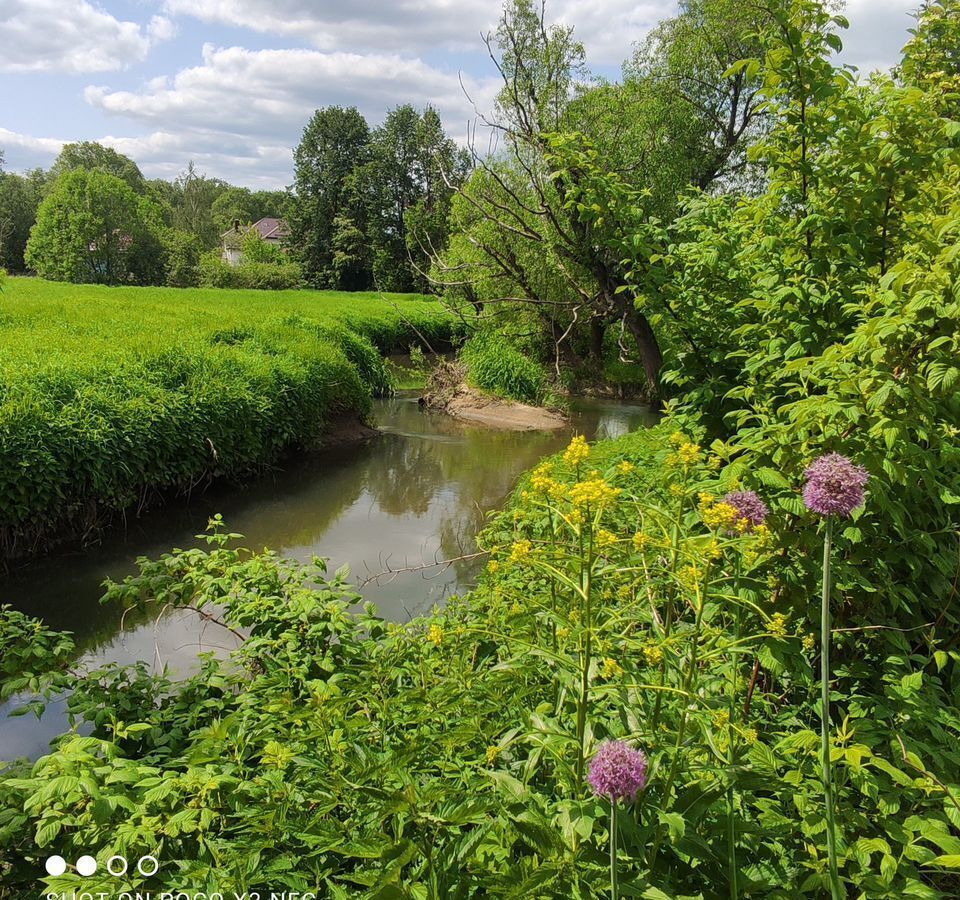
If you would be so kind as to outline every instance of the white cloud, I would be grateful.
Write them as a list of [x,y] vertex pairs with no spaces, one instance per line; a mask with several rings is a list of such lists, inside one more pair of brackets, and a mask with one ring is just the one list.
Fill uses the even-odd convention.
[[58,139],[33,137],[14,132],[4,128],[0,128],[0,146],[6,153],[12,148],[16,151],[24,151],[28,155],[36,155],[52,159],[62,148],[65,141]]
[[[418,53],[440,49],[449,51],[482,50],[480,36],[495,28],[502,6],[497,0],[398,0],[388,3],[379,0],[169,0],[164,7],[171,14],[190,16],[212,23],[218,23],[297,39],[329,52],[346,47],[359,50],[392,51]],[[585,43],[591,63],[618,66],[630,53],[632,42],[642,38],[656,22],[676,11],[676,0],[603,0],[555,0],[547,5],[548,20],[574,24],[576,37]]]
[[156,16],[145,30],[135,22],[121,21],[102,9],[84,0],[4,0],[0,17],[0,72],[93,72],[115,70],[144,59],[155,42],[172,37],[174,24],[166,17]]
[[844,48],[839,58],[841,62],[855,65],[865,74],[876,69],[889,69],[899,61],[901,50],[909,38],[908,29],[917,24],[912,14],[919,5],[919,0],[848,0],[843,13],[850,21],[850,29],[839,32]]

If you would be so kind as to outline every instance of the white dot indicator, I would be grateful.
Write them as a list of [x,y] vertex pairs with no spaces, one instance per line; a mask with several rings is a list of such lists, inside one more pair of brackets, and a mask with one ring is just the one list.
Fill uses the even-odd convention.
[[63,857],[55,855],[45,860],[45,871],[51,876],[56,877],[64,874],[66,870],[66,862]]
[[84,855],[79,858],[76,863],[77,872],[82,876],[87,877],[93,875],[97,869],[97,862],[95,858],[89,855]]

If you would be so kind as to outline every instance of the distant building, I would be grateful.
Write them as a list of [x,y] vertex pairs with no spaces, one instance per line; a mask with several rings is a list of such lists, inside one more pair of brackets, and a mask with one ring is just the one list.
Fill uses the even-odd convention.
[[230,265],[238,265],[242,259],[242,240],[252,230],[256,230],[264,241],[280,248],[283,239],[290,233],[284,220],[271,217],[265,217],[250,225],[241,225],[240,220],[234,220],[233,227],[222,234],[222,251],[221,258]]

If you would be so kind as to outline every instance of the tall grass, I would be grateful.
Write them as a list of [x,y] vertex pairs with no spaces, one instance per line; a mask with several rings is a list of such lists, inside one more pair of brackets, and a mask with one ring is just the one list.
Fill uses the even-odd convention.
[[346,413],[366,414],[371,396],[390,388],[382,352],[416,343],[421,335],[432,341],[448,338],[452,322],[438,305],[418,296],[303,292],[260,292],[71,286],[27,279],[10,279],[0,297],[0,554],[17,555],[61,532],[91,528],[106,514],[142,501],[151,491],[188,487],[207,477],[240,472],[270,460],[287,447],[308,445],[322,436],[333,418]]

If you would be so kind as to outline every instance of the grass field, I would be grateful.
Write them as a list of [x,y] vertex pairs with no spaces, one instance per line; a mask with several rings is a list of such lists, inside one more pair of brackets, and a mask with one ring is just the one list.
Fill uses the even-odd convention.
[[331,419],[345,413],[365,414],[371,396],[386,389],[388,376],[380,354],[427,339],[434,343],[450,337],[452,320],[436,302],[419,296],[294,291],[277,292],[78,286],[13,277],[0,295],[0,554],[9,557],[42,547],[50,537],[94,528],[109,514],[145,500],[152,491],[187,487],[206,477],[240,472],[270,460],[285,448],[307,445],[321,437]]

